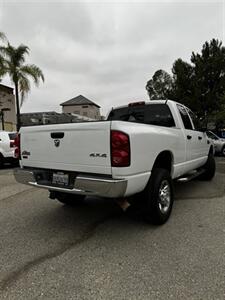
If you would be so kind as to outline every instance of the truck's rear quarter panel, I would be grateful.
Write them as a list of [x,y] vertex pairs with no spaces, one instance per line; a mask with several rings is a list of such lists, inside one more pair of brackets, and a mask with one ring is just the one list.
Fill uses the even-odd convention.
[[[131,195],[136,192],[142,191],[145,187],[149,179],[151,172],[151,170],[157,156],[163,151],[170,151],[172,156],[175,164],[185,160],[185,145],[182,131],[176,127],[172,128],[127,122],[116,121],[112,121],[111,130],[120,130],[127,133],[130,137],[131,159],[131,166],[124,168],[112,168],[112,174],[113,178],[128,178],[128,186],[126,195]],[[176,153],[176,157],[173,157],[173,153]]]
[[119,130],[126,132],[130,136],[131,150],[131,163],[130,167],[126,168],[113,168],[112,173],[115,176],[128,175],[137,174],[150,171],[158,154],[162,151],[168,150],[172,153],[176,153],[176,155],[174,163],[178,163],[185,160],[185,145],[182,130],[175,128],[170,128],[158,126],[116,121],[112,121],[112,129]]

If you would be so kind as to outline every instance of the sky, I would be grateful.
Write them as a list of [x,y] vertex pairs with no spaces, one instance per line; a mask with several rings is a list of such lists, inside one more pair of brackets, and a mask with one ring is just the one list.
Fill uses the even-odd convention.
[[[45,76],[45,82],[37,88],[34,84],[22,108],[22,112],[47,111],[62,111],[59,104],[81,94],[100,105],[103,116],[113,107],[136,101],[148,101],[148,96],[145,89],[146,82],[151,78],[156,70],[163,69],[170,73],[174,61],[179,57],[190,63],[191,51],[200,52],[204,42],[216,38],[225,42],[225,0],[218,1],[214,0],[208,1],[199,0],[193,1],[184,0],[132,1],[106,1],[52,1],[36,0],[22,1],[0,0],[0,31],[4,32],[12,45],[17,46],[22,43],[30,47],[30,54],[27,58],[27,63],[33,63],[41,68]],[[2,84],[13,86],[8,77],[2,79]]]

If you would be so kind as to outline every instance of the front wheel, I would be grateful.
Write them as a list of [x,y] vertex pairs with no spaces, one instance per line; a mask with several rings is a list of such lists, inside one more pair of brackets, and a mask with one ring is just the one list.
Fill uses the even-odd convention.
[[170,174],[167,170],[161,168],[157,168],[153,170],[149,181],[144,192],[143,193],[145,205],[145,209],[144,216],[147,221],[153,224],[160,225],[164,224],[169,218],[172,210],[173,202],[173,187],[172,180]]

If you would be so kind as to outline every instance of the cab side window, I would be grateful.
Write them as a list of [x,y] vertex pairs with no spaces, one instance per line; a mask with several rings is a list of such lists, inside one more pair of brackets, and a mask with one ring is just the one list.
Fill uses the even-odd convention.
[[181,105],[177,105],[178,110],[182,119],[184,127],[185,127],[185,129],[193,130],[193,127],[189,116],[186,109]]
[[193,124],[194,124],[194,128],[196,131],[200,131],[201,125],[200,127],[200,122],[197,116],[189,109],[187,109],[189,115],[191,119]]

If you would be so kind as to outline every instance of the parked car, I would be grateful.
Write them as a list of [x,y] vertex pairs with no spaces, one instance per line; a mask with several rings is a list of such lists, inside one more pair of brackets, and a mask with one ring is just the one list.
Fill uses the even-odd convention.
[[5,163],[10,163],[14,165],[18,164],[19,162],[19,161],[16,149],[15,140],[17,136],[17,133],[15,132],[0,131],[0,169],[4,164]]
[[225,139],[219,137],[214,133],[211,131],[207,131],[206,133],[208,137],[212,142],[214,146],[215,152],[215,154],[219,154],[223,156],[225,156]]
[[144,219],[155,224],[164,224],[170,216],[173,204],[173,180],[177,179],[188,180],[200,175],[203,180],[211,180],[215,173],[215,163],[213,153],[213,147],[206,134],[199,126],[198,120],[190,110],[181,104],[168,100],[157,100],[146,103],[142,102],[134,103],[114,109],[110,112],[106,121],[26,127],[21,128],[20,133],[21,169],[17,171],[15,175],[18,181],[49,190],[51,198],[66,204],[71,204],[82,201],[87,194],[106,198],[127,199],[131,196],[138,195],[138,197],[131,197],[141,206]]

